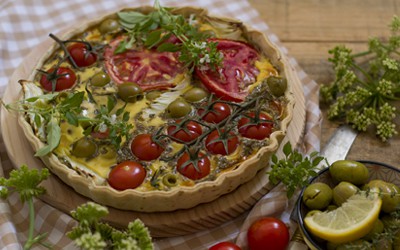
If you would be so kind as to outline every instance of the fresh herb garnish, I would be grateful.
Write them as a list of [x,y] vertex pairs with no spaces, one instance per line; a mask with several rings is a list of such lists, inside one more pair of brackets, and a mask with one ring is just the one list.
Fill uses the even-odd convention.
[[49,175],[48,169],[44,168],[40,172],[36,169],[28,169],[27,165],[22,165],[20,169],[12,170],[8,179],[3,177],[0,178],[0,194],[1,198],[6,199],[11,192],[18,192],[22,203],[27,202],[29,209],[29,221],[28,238],[24,245],[23,250],[30,249],[35,245],[40,245],[49,249],[51,248],[50,244],[43,242],[47,236],[47,232],[36,236],[34,235],[35,215],[34,203],[33,199],[38,197],[46,192],[45,187],[39,186],[42,181],[47,179]]
[[[400,63],[398,59],[400,44],[400,19],[395,15],[390,25],[392,33],[387,42],[374,38],[370,39],[368,45],[368,50],[360,53],[353,53],[352,50],[342,45],[334,48],[328,52],[333,56],[329,59],[333,64],[334,70],[336,75],[334,82],[321,88],[321,93],[324,101],[331,105],[328,111],[328,118],[333,119],[344,119],[346,123],[350,124],[356,129],[360,131],[366,131],[369,127],[374,127],[378,136],[385,141],[397,134],[396,124],[394,120],[398,112],[395,106],[400,99]],[[364,62],[360,58],[366,59]]]
[[[141,44],[150,49],[156,47],[159,52],[175,52],[180,51],[179,59],[184,65],[192,70],[196,67],[208,68],[209,67],[214,70],[221,65],[223,56],[217,49],[217,42],[211,41],[207,41],[209,34],[200,31],[181,15],[171,13],[172,10],[162,7],[157,0],[154,7],[156,10],[146,15],[135,11],[123,12],[118,13],[120,23],[127,32],[128,37],[121,42],[116,49],[115,53],[122,53],[129,49],[133,48],[134,44]],[[177,38],[180,42],[172,43],[167,40],[173,36]]]
[[104,217],[108,215],[108,208],[92,202],[87,202],[71,212],[72,217],[79,222],[78,226],[74,227],[67,235],[70,239],[74,240],[76,245],[82,249],[121,249],[144,250],[152,250],[153,246],[150,234],[148,230],[142,222],[138,219],[129,223],[127,229],[123,230],[119,230],[112,227],[109,224],[99,221]]
[[313,177],[317,175],[317,167],[325,158],[321,156],[318,156],[318,152],[313,152],[308,156],[304,156],[298,151],[292,148],[292,147],[289,141],[283,146],[283,151],[285,158],[279,160],[276,154],[272,155],[271,160],[272,162],[271,167],[271,171],[267,172],[269,175],[269,179],[271,183],[275,185],[281,182],[285,185],[287,193],[287,197],[290,198],[292,197],[297,188],[301,188],[307,186],[310,177]]

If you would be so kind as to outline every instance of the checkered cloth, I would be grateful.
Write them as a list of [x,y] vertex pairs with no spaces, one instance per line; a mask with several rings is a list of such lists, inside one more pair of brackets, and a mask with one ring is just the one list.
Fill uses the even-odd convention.
[[[116,11],[124,7],[132,7],[142,5],[152,5],[154,1],[146,0],[138,0],[134,1],[124,0],[117,1],[79,0],[58,1],[44,0],[27,1],[21,0],[1,0],[0,5],[0,95],[2,96],[12,73],[16,69],[27,54],[48,37],[48,32],[56,33],[76,23],[80,23],[103,14]],[[220,241],[232,241],[246,249],[245,244],[246,238],[245,233],[251,222],[262,216],[274,216],[279,217],[289,224],[292,232],[296,226],[289,222],[289,213],[293,207],[294,199],[287,200],[285,190],[279,185],[257,203],[251,211],[218,227],[186,236],[161,239],[154,239],[156,249],[204,249]],[[165,0],[160,2],[164,6],[196,6],[207,8],[211,14],[221,15],[238,19],[263,32],[287,54],[287,50],[279,43],[278,38],[272,33],[260,17],[258,12],[245,0],[188,0],[184,1],[174,0]],[[21,204],[17,195],[13,195],[6,201],[0,201],[0,248],[5,249],[21,249],[21,242],[26,242],[28,227],[28,206]],[[43,232],[48,232],[48,240],[50,244],[55,245],[54,249],[75,249],[74,244],[65,235],[76,223],[69,215],[63,213],[39,200],[35,200],[35,209],[37,215],[35,225],[36,233]],[[318,85],[307,76],[299,67],[295,60],[291,58],[290,61],[296,69],[303,84],[307,111],[306,131],[302,148],[305,153],[319,150],[320,126],[320,111],[318,105]],[[1,163],[0,174],[12,168],[12,164],[8,158],[4,144],[0,136],[0,153]]]

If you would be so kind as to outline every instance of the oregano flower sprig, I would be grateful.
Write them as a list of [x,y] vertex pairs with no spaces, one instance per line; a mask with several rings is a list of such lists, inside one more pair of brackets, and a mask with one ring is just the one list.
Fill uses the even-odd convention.
[[[394,120],[398,113],[396,105],[400,99],[400,61],[397,59],[400,54],[400,20],[396,15],[392,20],[390,27],[392,33],[387,41],[382,41],[376,38],[371,38],[368,43],[368,50],[360,53],[355,53],[350,49],[342,45],[337,46],[328,52],[333,56],[328,60],[332,62],[335,73],[335,79],[331,84],[323,86],[321,90],[322,99],[331,106],[328,111],[328,118],[333,119],[343,119],[359,131],[364,131],[373,126],[376,130],[376,134],[382,141],[386,141],[398,133],[396,124]],[[361,61],[362,57],[365,61]]]

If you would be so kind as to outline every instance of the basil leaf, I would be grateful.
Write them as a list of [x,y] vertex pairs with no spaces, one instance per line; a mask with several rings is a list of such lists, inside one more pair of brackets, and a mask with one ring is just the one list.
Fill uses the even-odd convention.
[[41,148],[36,152],[35,156],[39,157],[44,156],[50,153],[59,145],[61,137],[61,129],[56,119],[52,118],[49,122],[46,127],[47,137],[47,145]]
[[161,45],[157,47],[157,51],[162,52],[176,52],[180,50],[180,46],[172,43],[165,43],[161,44]]
[[156,45],[161,41],[161,38],[162,30],[158,30],[151,32],[147,37],[145,43],[144,43],[146,47],[151,48]]
[[65,114],[66,119],[68,123],[74,126],[78,126],[79,125],[78,123],[78,119],[76,115],[74,113],[67,111]]
[[40,96],[31,97],[24,100],[24,101],[29,102],[34,102],[38,100],[39,99],[47,101],[53,100],[55,97],[59,95],[59,93],[51,93],[53,94],[38,95]]
[[84,92],[78,92],[71,95],[67,98],[65,99],[61,102],[61,106],[66,109],[68,109],[80,107],[81,103],[82,104],[84,97]]
[[137,24],[142,22],[148,19],[148,16],[143,14],[139,12],[133,11],[129,11],[127,12],[118,12],[117,14],[118,16],[123,22],[133,24]]

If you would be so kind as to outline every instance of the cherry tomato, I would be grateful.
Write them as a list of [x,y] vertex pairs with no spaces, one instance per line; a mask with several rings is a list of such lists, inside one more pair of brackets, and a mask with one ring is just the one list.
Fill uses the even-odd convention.
[[235,244],[230,242],[222,242],[218,243],[209,248],[209,250],[241,250],[241,248]]
[[109,47],[106,48],[104,54],[106,68],[111,77],[117,84],[121,84],[125,82],[133,82],[138,84],[142,89],[144,91],[156,89],[166,89],[175,85],[174,79],[178,74],[183,72],[184,68],[181,64],[178,59],[179,54],[172,52],[158,52],[157,50],[137,49],[131,49],[124,52],[115,54],[114,52],[120,43],[125,38],[119,37],[111,42]]
[[190,122],[186,122],[183,128],[180,128],[175,125],[172,125],[168,127],[167,131],[169,136],[171,136],[173,140],[174,140],[181,143],[184,142],[190,142],[194,140],[199,137],[202,133],[202,129],[201,125],[196,122],[192,121],[188,121]]
[[152,136],[151,134],[140,134],[134,138],[131,144],[131,150],[133,154],[141,160],[148,161],[150,161],[156,159],[161,155],[164,150],[164,148],[160,146],[160,145],[153,141]]
[[43,88],[48,91],[53,91],[53,83],[54,81],[55,85],[54,91],[60,91],[71,88],[75,83],[76,79],[76,75],[75,74],[70,68],[62,67],[58,67],[57,69],[53,68],[47,71],[47,74],[43,74],[40,80],[40,83]]
[[210,39],[209,42],[217,42],[217,48],[223,55],[222,65],[217,70],[200,68],[196,68],[196,74],[205,86],[219,98],[231,101],[240,102],[244,100],[248,93],[247,88],[250,85],[256,82],[257,75],[259,74],[259,70],[256,68],[255,63],[259,57],[259,55],[257,51],[249,45],[243,42],[223,39]]
[[290,237],[288,227],[280,220],[276,218],[270,217],[266,217],[258,220],[253,223],[250,227],[247,232],[247,240],[248,246],[250,250],[262,250],[266,249],[277,250],[285,250],[288,245]]
[[[177,171],[181,174],[188,178],[193,180],[197,180],[206,177],[210,172],[210,166],[211,164],[209,158],[205,155],[201,153],[198,154],[196,158],[191,161],[191,156],[187,153],[185,153],[178,159],[177,164]],[[194,166],[193,162],[197,162],[197,166]]]
[[125,161],[120,163],[111,170],[108,177],[108,181],[109,185],[118,190],[133,189],[141,185],[146,177],[146,171],[142,165],[136,162],[130,161]]
[[89,50],[88,46],[84,43],[75,43],[67,47],[67,49],[76,65],[79,67],[86,67],[91,65],[95,63],[97,59],[97,55]]
[[256,118],[255,120],[255,114],[256,113],[252,112],[247,115],[250,117],[242,117],[238,122],[238,130],[240,134],[244,137],[252,139],[261,140],[265,139],[265,138],[269,137],[272,132],[273,126],[272,118],[266,114],[264,113],[260,113],[257,120]]
[[[210,153],[215,154],[228,155],[234,152],[238,146],[239,139],[238,138],[232,131],[228,132],[223,131],[225,130],[220,130],[220,132],[217,130],[212,131],[207,137],[205,142],[206,148]],[[226,146],[224,145],[224,141],[226,141]]]
[[209,123],[213,123],[217,124],[219,123],[225,119],[231,114],[231,110],[229,105],[225,103],[214,103],[210,110],[206,110],[202,108],[200,108],[198,112],[200,116],[201,116],[203,120]]

